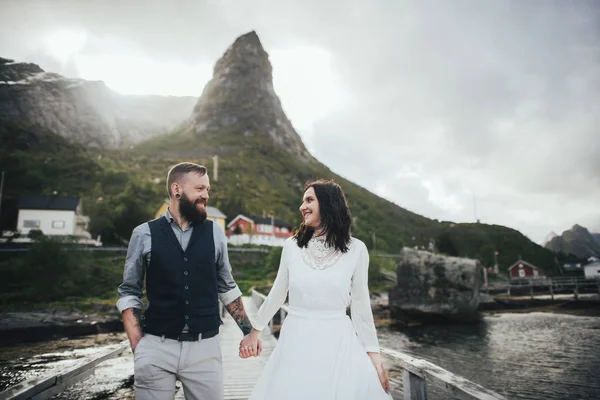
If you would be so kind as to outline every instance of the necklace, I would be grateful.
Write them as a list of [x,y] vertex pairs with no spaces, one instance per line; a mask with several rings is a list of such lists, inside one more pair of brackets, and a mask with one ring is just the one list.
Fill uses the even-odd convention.
[[324,270],[334,265],[343,253],[339,251],[334,247],[329,247],[326,243],[324,237],[313,237],[307,244],[307,248],[301,252],[303,259],[307,265],[316,270]]

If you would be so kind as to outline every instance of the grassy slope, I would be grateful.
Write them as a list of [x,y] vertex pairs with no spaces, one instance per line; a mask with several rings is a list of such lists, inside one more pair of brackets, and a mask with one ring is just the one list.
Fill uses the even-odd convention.
[[[35,127],[0,121],[0,167],[7,171],[5,197],[15,199],[20,195],[31,193],[50,193],[55,190],[61,194],[76,194],[84,196],[84,210],[93,215],[103,215],[117,210],[125,200],[130,199],[141,209],[120,231],[127,232],[137,224],[151,218],[165,197],[164,181],[167,169],[176,162],[187,160],[205,164],[212,172],[214,155],[219,155],[219,180],[212,182],[211,204],[221,209],[230,219],[239,213],[258,215],[274,213],[277,217],[295,224],[299,222],[298,208],[304,183],[313,178],[333,178],[345,188],[353,214],[359,221],[352,231],[372,249],[372,232],[376,231],[378,252],[397,252],[404,246],[426,246],[431,238],[436,238],[443,232],[448,232],[459,255],[479,258],[487,265],[493,264],[493,251],[498,249],[501,268],[506,268],[520,256],[548,270],[552,269],[553,253],[538,246],[516,231],[502,226],[479,224],[457,224],[453,227],[415,214],[379,197],[335,174],[319,162],[303,162],[274,147],[269,140],[258,136],[242,137],[234,132],[220,132],[198,136],[183,126],[169,134],[153,138],[131,149],[106,151],[86,149],[49,132],[44,132]],[[99,208],[95,202],[100,196],[110,207]],[[143,193],[137,187],[143,184]],[[133,184],[128,192],[124,189]]]

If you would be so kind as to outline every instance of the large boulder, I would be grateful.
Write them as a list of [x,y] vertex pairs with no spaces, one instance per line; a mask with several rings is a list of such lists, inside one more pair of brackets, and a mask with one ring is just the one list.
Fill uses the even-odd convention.
[[472,259],[447,256],[426,251],[414,250],[405,248],[397,270],[397,286],[392,289],[389,294],[389,305],[392,318],[399,322],[406,323],[418,321],[453,321],[470,322],[478,319],[479,291],[482,284],[482,267],[478,261]]

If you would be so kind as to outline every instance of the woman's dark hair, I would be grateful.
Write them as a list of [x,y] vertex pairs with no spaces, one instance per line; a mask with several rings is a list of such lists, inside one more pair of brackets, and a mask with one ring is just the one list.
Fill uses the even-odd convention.
[[[321,227],[326,238],[326,243],[329,247],[333,247],[342,252],[347,252],[350,239],[350,230],[352,222],[352,216],[346,200],[345,194],[340,186],[332,180],[321,180],[311,181],[306,184],[303,193],[312,186],[319,204],[321,220]],[[313,236],[314,232],[314,228],[306,226],[303,220],[300,226],[295,232],[294,237],[299,247],[307,247],[308,242]]]

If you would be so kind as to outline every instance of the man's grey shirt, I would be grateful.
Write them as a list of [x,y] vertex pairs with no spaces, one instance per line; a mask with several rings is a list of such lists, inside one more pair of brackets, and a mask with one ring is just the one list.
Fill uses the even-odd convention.
[[[130,308],[142,309],[142,295],[146,268],[150,264],[151,252],[151,236],[149,224],[145,223],[136,227],[132,233],[125,262],[123,282],[118,289],[119,299],[116,305],[120,312]],[[204,223],[212,223],[215,248],[215,257],[217,268],[217,278],[219,298],[223,304],[227,305],[242,295],[232,276],[232,269],[228,258],[227,245],[227,239],[223,230],[219,225],[207,219]],[[162,218],[166,217],[183,250],[187,248],[193,232],[193,225],[189,225],[184,231],[178,224],[168,210]]]

